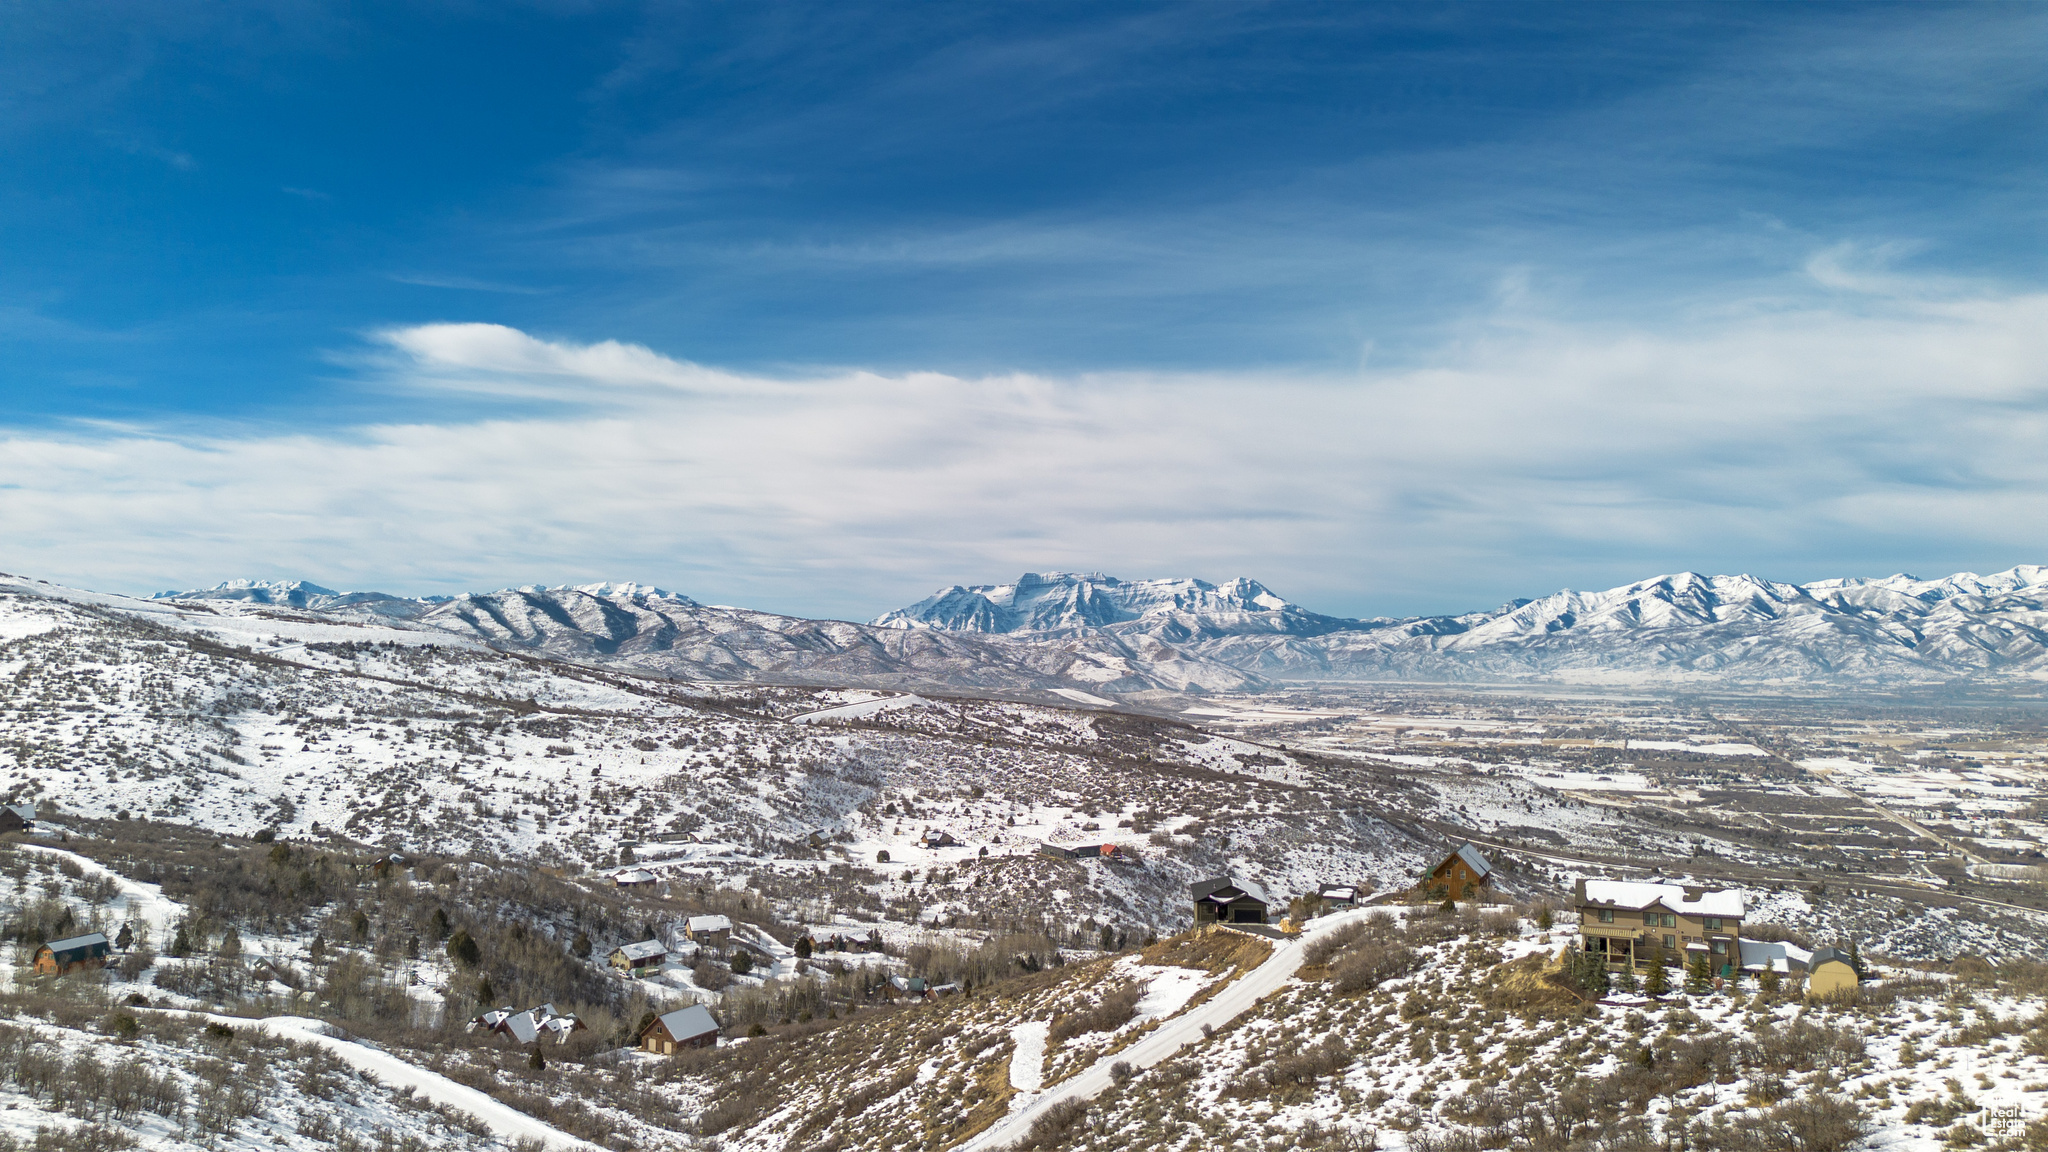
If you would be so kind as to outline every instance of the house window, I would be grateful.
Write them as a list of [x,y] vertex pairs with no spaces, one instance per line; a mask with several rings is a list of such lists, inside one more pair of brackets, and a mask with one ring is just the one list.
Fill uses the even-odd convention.
[[1615,918],[1613,910],[1603,908],[1598,911],[1597,917],[1599,923],[1613,923]]
[[1727,951],[1727,942],[1723,939],[1715,939],[1710,942],[1711,951],[1716,954],[1725,954]]
[[1653,911],[1646,911],[1642,913],[1643,919],[1643,923],[1647,926],[1656,926],[1658,923],[1658,914]]
[[1677,946],[1677,942],[1675,936],[1670,934],[1663,935],[1663,947],[1667,950],[1675,950]]
[[1661,918],[1661,926],[1666,927],[1677,927],[1677,917],[1673,914],[1663,914]]
[[1722,930],[1722,919],[1718,917],[1706,917],[1704,920],[1704,929],[1708,931],[1718,931]]

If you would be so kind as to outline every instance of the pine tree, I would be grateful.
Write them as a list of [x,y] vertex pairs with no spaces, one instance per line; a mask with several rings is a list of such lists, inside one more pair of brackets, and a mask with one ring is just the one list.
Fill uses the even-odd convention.
[[114,943],[118,949],[125,951],[132,947],[134,940],[132,925],[124,924]]
[[181,922],[178,926],[170,951],[171,955],[175,957],[186,957],[192,950],[192,945],[186,926]]
[[814,942],[810,936],[806,935],[798,938],[794,945],[794,950],[797,957],[801,959],[808,959],[813,956],[815,949]]
[[221,957],[232,959],[241,955],[242,947],[238,931],[235,927],[230,926],[224,935],[218,949],[218,953]]
[[450,938],[446,946],[447,954],[458,963],[468,967],[475,967],[481,960],[481,949],[465,930],[457,930]]
[[544,1070],[548,1066],[540,1049],[537,1044],[531,1054],[527,1063],[529,1068],[536,1071]]
[[1547,903],[1537,909],[1535,920],[1536,927],[1541,931],[1550,931],[1554,925],[1553,911]]
[[444,909],[437,907],[430,918],[429,926],[434,938],[438,941],[447,939],[452,930],[452,925]]
[[577,935],[572,942],[571,951],[578,959],[586,959],[592,954],[593,944],[585,932],[579,930]]
[[1773,967],[1766,966],[1759,976],[1759,990],[1768,995],[1775,995],[1781,988],[1781,978],[1777,970]]
[[1709,988],[1711,973],[1705,952],[1700,952],[1695,954],[1687,967],[1685,986],[1686,991],[1691,994],[1703,993]]
[[1649,954],[1649,970],[1646,977],[1645,993],[1653,997],[1661,997],[1669,991],[1668,975],[1661,946],[1653,942]]

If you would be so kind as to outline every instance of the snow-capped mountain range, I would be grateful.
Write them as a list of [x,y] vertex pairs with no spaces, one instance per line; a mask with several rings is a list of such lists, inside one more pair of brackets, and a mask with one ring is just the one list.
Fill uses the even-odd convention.
[[1250,578],[1214,584],[1194,579],[1123,580],[1097,573],[1028,573],[1009,585],[954,586],[863,625],[710,606],[658,588],[628,583],[522,588],[448,598],[408,599],[377,593],[340,593],[311,584],[240,581],[158,597],[408,623],[508,647],[682,677],[1122,693],[1254,690],[1276,679],[1357,679],[1937,683],[1954,680],[2048,679],[2048,567],[2029,565],[1986,576],[1965,573],[1927,581],[1909,575],[1790,584],[1741,575],[1669,574],[1598,592],[1565,591],[1462,615],[1359,620],[1323,615],[1291,603]]

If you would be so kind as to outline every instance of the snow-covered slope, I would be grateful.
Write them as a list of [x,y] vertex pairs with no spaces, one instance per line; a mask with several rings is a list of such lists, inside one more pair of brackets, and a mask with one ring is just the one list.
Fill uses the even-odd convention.
[[394,623],[471,638],[494,646],[674,678],[903,687],[949,686],[1004,691],[1119,693],[1240,691],[1261,686],[1258,677],[1185,652],[1166,639],[1143,631],[1126,636],[1097,632],[1023,639],[926,629],[915,631],[703,605],[685,596],[641,584],[606,583],[546,588],[534,586],[430,600],[406,599],[375,593],[338,593],[313,585],[232,581],[209,590],[158,594],[155,603],[203,603],[225,612],[298,610],[318,618]]
[[1243,578],[1219,587],[1195,580],[1121,581],[1104,576],[1028,575],[1013,585],[951,588],[875,622],[888,628],[990,631],[1021,638],[1090,636],[1150,637],[1198,657],[1272,679],[1375,677],[1451,678],[1710,679],[1745,682],[1878,681],[1928,682],[1989,677],[2048,678],[2048,567],[2025,566],[1988,576],[1963,573],[1935,581],[1899,576],[1793,585],[1748,576],[1666,575],[1599,592],[1566,591],[1466,615],[1351,621],[1305,611]]
[[1251,579],[1238,578],[1220,585],[1187,578],[1123,581],[1103,574],[1027,573],[1011,585],[951,586],[914,605],[876,618],[874,626],[902,629],[931,628],[961,631],[1049,636],[1083,634],[1098,630],[1149,634],[1170,642],[1243,633],[1310,636],[1359,626],[1359,622],[1318,615],[1291,604]]

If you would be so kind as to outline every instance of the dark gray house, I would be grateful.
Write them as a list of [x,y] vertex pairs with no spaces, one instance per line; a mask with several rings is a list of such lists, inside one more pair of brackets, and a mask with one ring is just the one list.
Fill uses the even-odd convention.
[[1219,923],[1246,924],[1266,924],[1268,903],[1226,876],[1194,882],[1190,887],[1196,925]]

